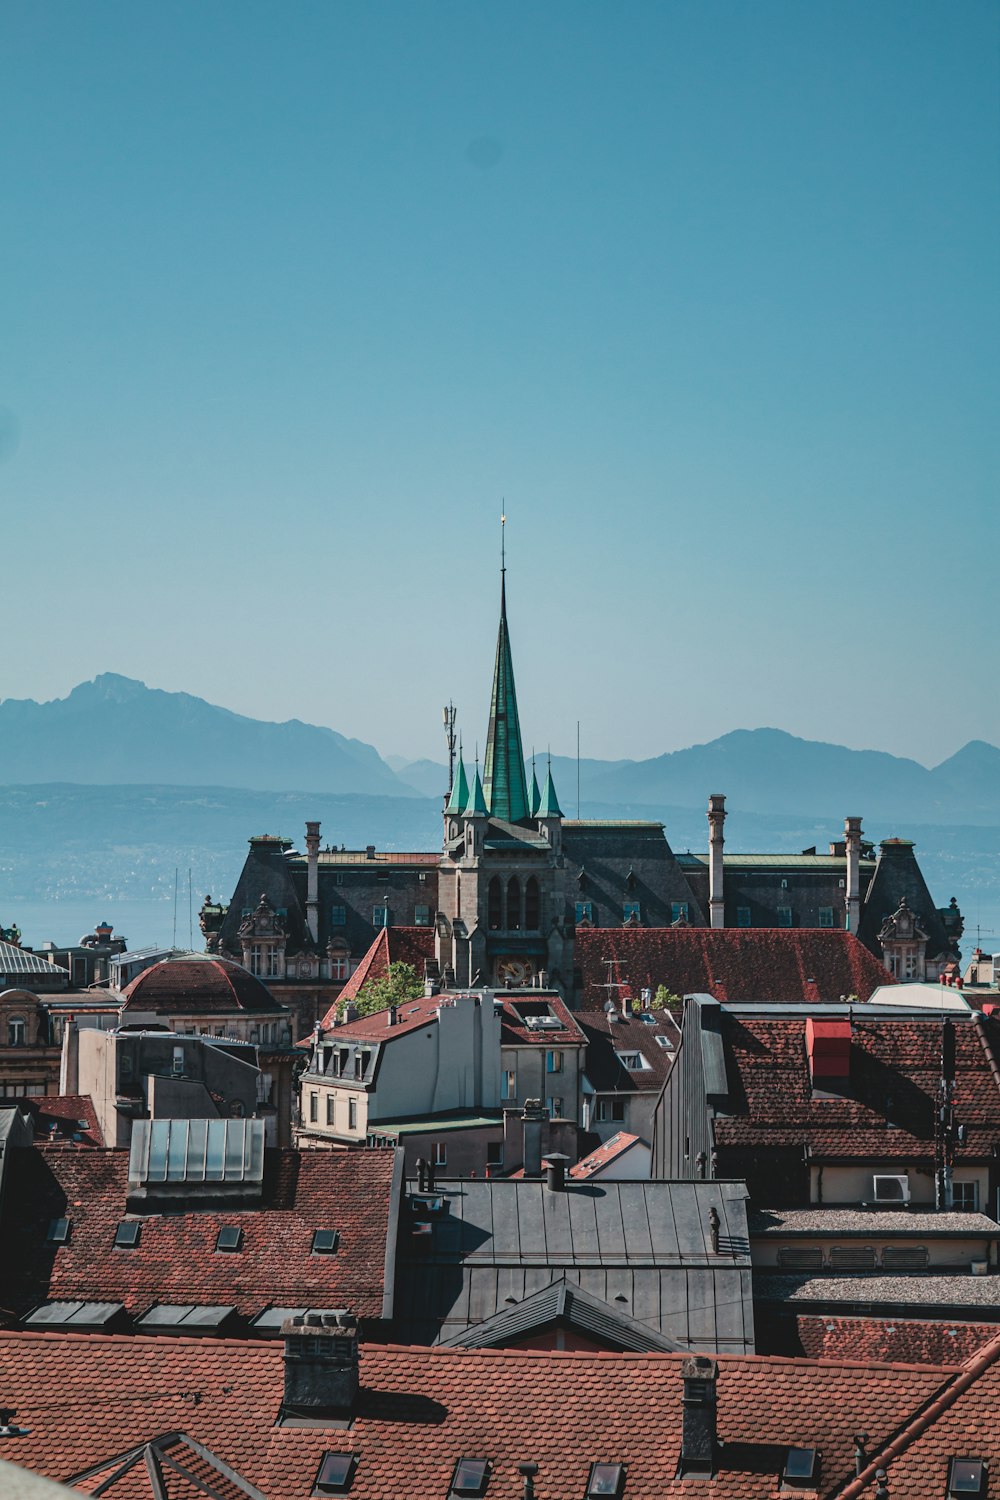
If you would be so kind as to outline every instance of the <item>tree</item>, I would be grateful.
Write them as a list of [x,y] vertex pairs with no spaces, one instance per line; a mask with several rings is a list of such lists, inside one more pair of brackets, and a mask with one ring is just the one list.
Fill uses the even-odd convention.
[[651,1009],[668,1009],[677,1016],[682,1011],[683,1007],[682,997],[671,991],[661,983],[657,988],[651,1002]]
[[390,963],[387,975],[364,982],[353,1003],[359,1016],[365,1016],[423,996],[424,985],[413,965],[400,961]]

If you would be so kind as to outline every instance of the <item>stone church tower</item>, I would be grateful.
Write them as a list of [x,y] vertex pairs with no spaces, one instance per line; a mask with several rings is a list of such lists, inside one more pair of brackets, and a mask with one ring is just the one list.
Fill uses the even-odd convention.
[[573,996],[573,923],[569,920],[567,873],[562,844],[563,819],[549,769],[541,793],[533,772],[530,793],[527,785],[506,611],[505,572],[502,568],[500,618],[485,758],[481,778],[477,761],[470,789],[462,758],[444,812],[444,841],[439,873],[436,953],[443,982],[462,987],[543,984],[559,989],[568,1000]]

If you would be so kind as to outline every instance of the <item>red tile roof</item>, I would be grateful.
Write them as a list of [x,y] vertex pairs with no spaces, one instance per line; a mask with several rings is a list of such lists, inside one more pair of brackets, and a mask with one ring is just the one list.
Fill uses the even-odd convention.
[[[875,1161],[925,1158],[933,1152],[935,1107],[941,1067],[941,1019],[919,1021],[853,1011],[849,1092],[845,1097],[813,1097],[806,1051],[806,1017],[741,1013],[723,1010],[723,1030],[734,1115],[714,1121],[718,1147],[809,1146],[815,1158],[850,1158]],[[955,1117],[966,1126],[966,1140],[956,1148],[957,1160],[992,1160],[995,1140],[1000,1136],[1000,1084],[987,1051],[1000,1032],[999,1023],[975,1019],[956,1023]],[[887,1131],[887,1118],[896,1128]]]
[[239,964],[224,958],[195,956],[166,959],[139,973],[123,991],[123,1009],[161,1014],[229,1014],[242,1011],[281,1013],[285,1008],[270,993],[262,982]]
[[883,967],[851,933],[815,929],[769,929],[645,928],[576,929],[575,960],[583,981],[581,1008],[599,1006],[607,996],[608,959],[618,961],[617,978],[630,986],[630,998],[638,1000],[641,987],[655,989],[662,984],[676,994],[709,993],[724,1002],[765,1003],[796,1003],[835,1002],[850,994],[865,1002],[878,986],[894,982]]
[[[322,1454],[328,1450],[358,1454],[350,1495],[359,1500],[445,1500],[458,1457],[485,1457],[492,1465],[489,1492],[499,1500],[522,1493],[517,1464],[537,1462],[536,1500],[564,1500],[583,1495],[592,1461],[625,1464],[625,1500],[689,1500],[693,1489],[716,1500],[769,1500],[778,1494],[776,1476],[789,1445],[820,1448],[825,1495],[853,1475],[853,1433],[867,1430],[874,1449],[959,1375],[955,1369],[724,1357],[719,1361],[718,1422],[723,1445],[720,1471],[713,1482],[694,1485],[675,1478],[681,1431],[681,1356],[522,1350],[431,1350],[363,1345],[362,1386],[351,1428],[276,1426],[283,1385],[280,1344],[21,1333],[0,1336],[0,1388],[28,1435],[17,1439],[17,1462],[61,1481],[101,1465],[102,1470],[76,1486],[92,1494],[118,1454],[164,1433],[185,1433],[273,1500],[302,1500],[310,1494]],[[138,1489],[111,1487],[112,1500],[148,1500]],[[911,1500],[944,1490],[917,1486],[892,1491]],[[978,1424],[995,1432],[995,1403],[983,1407]],[[189,1500],[171,1488],[169,1500]]]
[[322,1020],[323,1029],[327,1030],[335,1025],[337,1014],[346,1001],[354,999],[367,981],[386,977],[391,963],[404,962],[412,965],[420,978],[424,977],[426,962],[435,956],[435,936],[433,928],[415,927],[382,928]]
[[963,1363],[998,1335],[998,1324],[941,1322],[926,1320],[797,1315],[793,1321],[796,1351],[810,1358],[849,1360],[861,1363],[884,1362],[904,1362],[910,1364],[948,1365]]
[[[586,1068],[587,1077],[596,1091],[634,1092],[660,1089],[671,1070],[680,1041],[680,1029],[669,1010],[650,1012],[656,1019],[651,1025],[634,1013],[624,1017],[618,1012],[613,1020],[605,1010],[581,1012],[576,1016],[588,1040]],[[640,1052],[649,1067],[640,1071],[630,1071],[623,1067],[616,1052]],[[655,1039],[661,1035],[672,1043],[672,1048],[662,1047]]]
[[570,1176],[577,1179],[586,1179],[600,1173],[601,1170],[624,1154],[640,1140],[638,1136],[622,1131],[613,1135],[574,1166],[570,1168]]
[[[363,1318],[381,1318],[386,1240],[389,1229],[394,1154],[392,1149],[267,1151],[261,1206],[140,1215],[141,1239],[136,1249],[122,1250],[113,1245],[118,1222],[126,1216],[128,1151],[111,1149],[69,1150],[65,1147],[34,1147],[11,1152],[5,1202],[6,1225],[0,1248],[0,1276],[4,1306],[20,1314],[45,1300],[120,1301],[137,1316],[157,1302],[232,1306],[248,1317],[271,1305],[340,1307],[349,1304]],[[219,1227],[235,1222],[243,1228],[243,1248],[235,1254],[215,1251]],[[319,1228],[339,1228],[341,1237],[336,1254],[311,1254],[313,1231]],[[71,1218],[70,1242],[54,1250],[45,1243],[49,1222],[62,1215]]]
[[23,1114],[31,1116],[36,1140],[69,1141],[74,1134],[79,1134],[83,1144],[90,1146],[104,1146],[103,1136],[92,1100],[89,1096],[69,1095],[49,1095],[13,1098],[7,1099],[0,1096],[0,1109],[17,1108]]

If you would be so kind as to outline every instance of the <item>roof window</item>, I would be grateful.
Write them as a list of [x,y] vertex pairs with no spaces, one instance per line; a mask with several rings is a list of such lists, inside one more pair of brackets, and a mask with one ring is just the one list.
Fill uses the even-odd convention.
[[349,1491],[353,1477],[356,1460],[356,1454],[325,1451],[322,1457],[312,1492],[313,1496],[320,1496],[345,1493]]
[[215,1250],[232,1252],[241,1250],[243,1239],[243,1231],[241,1226],[235,1225],[224,1225],[219,1229]]
[[659,1033],[655,1038],[655,1042],[664,1050],[672,1051],[675,1050],[673,1042],[669,1038]]
[[485,1495],[488,1480],[489,1466],[486,1460],[463,1458],[457,1462],[451,1485],[450,1495],[457,1497],[476,1497]]
[[71,1223],[69,1217],[55,1218],[50,1223],[47,1234],[47,1244],[55,1246],[65,1245],[69,1240]]
[[950,1462],[948,1481],[948,1497],[972,1496],[981,1496],[985,1493],[986,1465],[982,1459],[960,1458],[952,1458]]
[[586,1494],[586,1500],[596,1500],[596,1497],[610,1496],[617,1497],[622,1494],[625,1475],[624,1465],[616,1464],[594,1463],[591,1467]]
[[781,1478],[782,1487],[786,1489],[813,1489],[818,1479],[820,1460],[819,1451],[813,1448],[789,1447]]
[[314,1231],[311,1248],[313,1254],[335,1254],[339,1245],[339,1231],[335,1229],[318,1229]]
[[134,1248],[139,1244],[141,1233],[141,1224],[135,1220],[123,1220],[117,1225],[114,1242],[115,1246],[121,1248]]

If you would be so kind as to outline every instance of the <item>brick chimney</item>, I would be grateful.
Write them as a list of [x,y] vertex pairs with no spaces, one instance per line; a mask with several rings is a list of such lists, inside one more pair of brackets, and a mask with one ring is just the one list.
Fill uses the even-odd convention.
[[680,1374],[683,1380],[683,1410],[682,1443],[678,1477],[693,1475],[711,1476],[715,1470],[717,1455],[717,1362],[714,1358],[699,1355],[686,1358],[682,1361]]
[[725,928],[724,887],[724,847],[725,795],[712,793],[709,797],[708,812],[710,853],[709,864],[709,903],[711,928]]
[[307,923],[313,943],[318,942],[318,859],[320,844],[320,823],[316,821],[306,821],[307,877],[307,896],[306,909]]
[[860,925],[860,860],[862,819],[858,817],[846,817],[845,823],[846,880],[845,901],[845,925],[847,931],[856,935]]
[[284,1384],[283,1417],[342,1418],[351,1414],[359,1389],[359,1342],[357,1318],[345,1309],[331,1312],[297,1315],[281,1325],[284,1344]]

